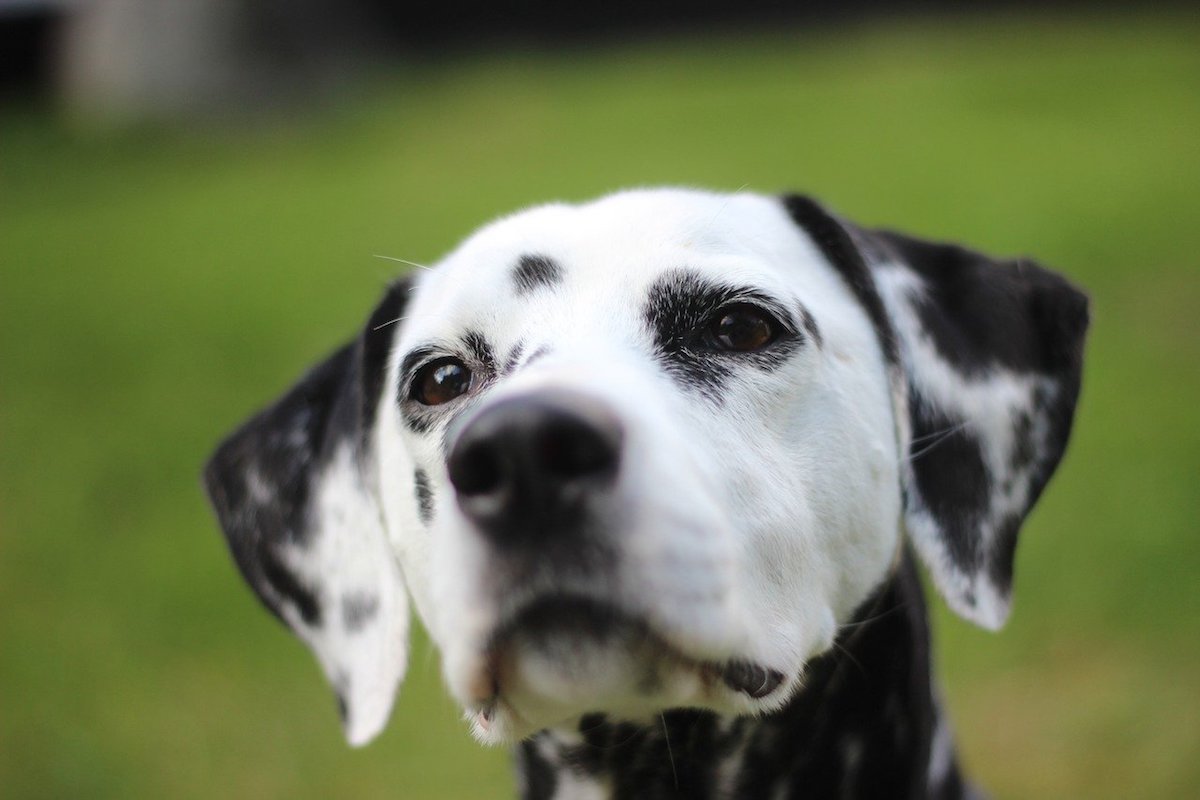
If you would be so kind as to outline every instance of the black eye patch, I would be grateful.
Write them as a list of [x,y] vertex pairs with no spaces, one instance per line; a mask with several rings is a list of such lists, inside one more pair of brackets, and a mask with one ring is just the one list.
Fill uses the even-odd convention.
[[[806,340],[792,314],[770,296],[754,288],[717,283],[688,270],[675,270],[660,277],[650,288],[643,310],[643,318],[651,335],[657,356],[669,373],[687,387],[697,389],[707,396],[719,400],[721,388],[734,370],[747,365],[766,370],[778,369]],[[732,349],[715,346],[711,332],[714,326],[720,327],[723,311],[740,309],[743,314],[748,309],[775,324],[773,336],[760,347]]]

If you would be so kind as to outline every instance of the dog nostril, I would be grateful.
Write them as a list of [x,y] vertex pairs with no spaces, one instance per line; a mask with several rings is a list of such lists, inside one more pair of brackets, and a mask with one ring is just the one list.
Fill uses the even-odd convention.
[[495,492],[500,488],[503,481],[502,466],[494,449],[486,441],[457,452],[449,465],[449,479],[459,493],[466,496],[473,496]]

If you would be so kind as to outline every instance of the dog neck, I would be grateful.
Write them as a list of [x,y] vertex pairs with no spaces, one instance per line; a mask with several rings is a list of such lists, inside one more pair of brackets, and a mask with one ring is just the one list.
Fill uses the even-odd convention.
[[522,796],[528,800],[548,798],[764,798],[768,797],[961,798],[972,794],[960,775],[950,730],[939,709],[931,683],[929,637],[923,592],[911,557],[906,551],[893,573],[842,632],[834,648],[808,665],[803,688],[783,709],[764,717],[723,717],[707,711],[675,710],[663,713],[657,726],[611,720],[600,714],[585,715],[574,728],[545,730],[522,743],[517,754]]

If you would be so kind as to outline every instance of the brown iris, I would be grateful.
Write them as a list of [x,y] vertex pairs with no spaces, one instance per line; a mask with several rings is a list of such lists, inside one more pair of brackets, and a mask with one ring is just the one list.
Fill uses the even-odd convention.
[[419,403],[430,406],[440,405],[451,401],[468,392],[471,387],[472,373],[459,359],[452,357],[445,357],[433,361],[420,368],[414,377],[412,396]]
[[711,340],[718,349],[733,352],[751,352],[759,350],[772,343],[777,336],[777,323],[768,313],[755,306],[747,304],[739,304],[721,309],[712,319],[708,329]]

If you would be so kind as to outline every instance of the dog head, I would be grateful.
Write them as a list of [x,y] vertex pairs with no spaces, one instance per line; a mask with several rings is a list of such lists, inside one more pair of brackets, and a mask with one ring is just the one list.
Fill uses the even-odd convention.
[[446,682],[485,741],[507,741],[594,710],[641,719],[667,708],[696,707],[738,714],[776,709],[798,689],[807,661],[831,647],[839,628],[889,575],[906,532],[951,608],[981,626],[999,628],[1008,614],[1017,530],[1064,452],[1078,392],[1087,303],[1067,282],[1025,260],[999,262],[961,248],[853,227],[806,198],[657,190],[621,193],[587,204],[538,207],[484,227],[429,271],[391,287],[358,336],[222,443],[206,469],[206,484],[240,570],[265,604],[311,647],[337,692],[350,742],[367,742],[384,725],[405,666],[409,597],[442,654]]

